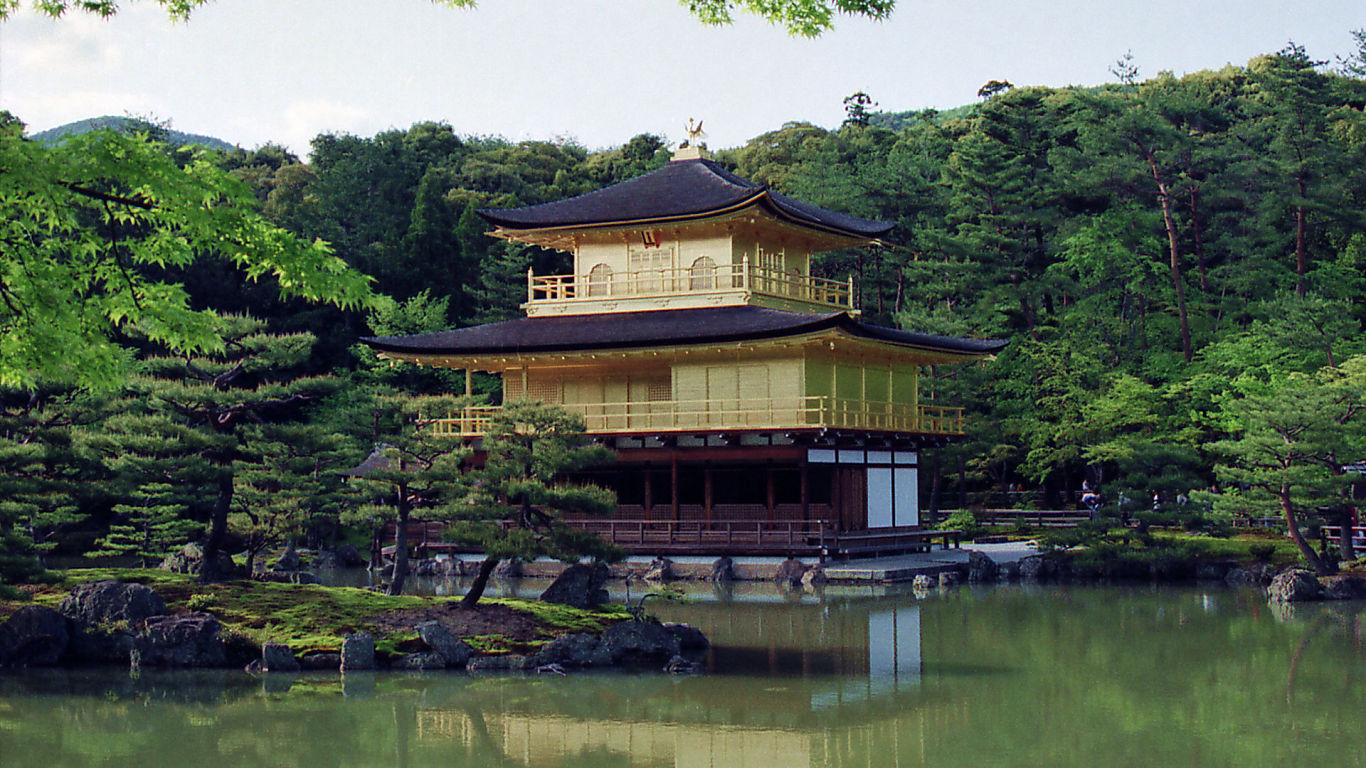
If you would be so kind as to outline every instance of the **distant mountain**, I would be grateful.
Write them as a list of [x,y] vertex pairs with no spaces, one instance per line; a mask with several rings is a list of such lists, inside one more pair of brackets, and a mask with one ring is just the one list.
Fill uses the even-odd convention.
[[[118,130],[150,126],[155,130],[158,126],[136,118],[113,116],[104,116],[80,120],[30,135],[32,139],[47,143],[54,143],[67,135],[78,135],[101,129],[109,129]],[[166,142],[175,145],[197,145],[228,152],[236,147],[232,144],[216,137],[186,133],[164,127]]]

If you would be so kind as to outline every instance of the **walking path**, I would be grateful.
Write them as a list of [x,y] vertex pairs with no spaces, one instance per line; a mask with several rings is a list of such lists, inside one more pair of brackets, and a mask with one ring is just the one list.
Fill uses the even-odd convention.
[[990,544],[966,544],[960,549],[936,549],[926,552],[890,557],[843,561],[827,561],[824,570],[827,578],[832,581],[864,581],[886,583],[912,580],[917,575],[936,575],[942,572],[959,569],[967,564],[970,551],[979,551],[1001,564],[1015,562],[1038,553],[1033,541]]

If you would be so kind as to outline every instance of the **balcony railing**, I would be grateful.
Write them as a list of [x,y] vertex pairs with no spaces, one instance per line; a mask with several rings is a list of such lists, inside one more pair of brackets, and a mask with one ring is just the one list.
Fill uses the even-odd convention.
[[[963,434],[963,408],[920,405],[815,396],[784,398],[750,398],[575,404],[563,404],[564,409],[584,417],[587,432],[591,434],[831,428],[950,435]],[[469,437],[482,435],[488,430],[490,419],[499,409],[495,406],[475,406],[445,419],[436,420],[433,428],[438,435]]]
[[649,298],[734,292],[756,294],[846,310],[854,308],[853,280],[842,282],[750,264],[747,258],[740,263],[725,265],[666,268],[616,273],[538,276],[528,269],[528,303],[595,301],[629,298]]

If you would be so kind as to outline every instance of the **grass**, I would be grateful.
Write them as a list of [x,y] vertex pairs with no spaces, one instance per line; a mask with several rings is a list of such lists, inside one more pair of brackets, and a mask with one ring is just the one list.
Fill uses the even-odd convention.
[[[56,571],[53,583],[26,586],[33,602],[56,607],[76,585],[105,578],[144,584],[158,592],[172,612],[206,610],[218,617],[226,632],[241,635],[255,643],[276,642],[287,644],[296,653],[339,650],[345,634],[366,630],[375,636],[377,652],[392,654],[414,644],[416,632],[401,630],[384,631],[376,623],[376,618],[392,612],[450,605],[460,598],[403,595],[391,596],[359,588],[274,583],[244,580],[201,585],[191,576],[150,569],[97,568]],[[520,599],[485,598],[480,605],[501,605],[530,615],[545,639],[535,643],[518,643],[495,633],[466,639],[481,652],[502,652],[537,645],[565,633],[600,630],[609,624],[629,617],[621,607],[590,611]],[[24,603],[0,599],[0,619],[16,610]]]

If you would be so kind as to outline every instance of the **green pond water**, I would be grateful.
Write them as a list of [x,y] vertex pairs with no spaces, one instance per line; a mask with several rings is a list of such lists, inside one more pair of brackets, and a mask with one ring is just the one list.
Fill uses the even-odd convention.
[[657,614],[701,627],[714,641],[709,674],[689,677],[623,673],[522,676],[390,673],[253,678],[243,673],[103,670],[8,672],[0,675],[0,765],[9,768],[80,766],[564,766],[667,766],[681,768],[848,766],[1356,766],[1366,764],[1366,652],[1361,605],[1314,606],[1291,613],[1272,611],[1258,592],[1207,588],[966,588],[918,597],[910,592],[826,589],[821,595],[785,596],[766,586],[741,585],[729,593],[695,586],[688,603],[661,604]]

